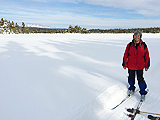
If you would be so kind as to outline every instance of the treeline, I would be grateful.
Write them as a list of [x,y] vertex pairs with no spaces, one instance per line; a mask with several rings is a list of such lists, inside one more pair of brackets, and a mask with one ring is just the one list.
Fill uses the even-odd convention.
[[72,27],[71,25],[67,28],[69,29],[53,29],[49,28],[51,29],[45,28],[37,28],[29,27],[25,27],[25,23],[23,21],[21,26],[20,26],[16,23],[5,20],[2,18],[1,17],[0,26],[0,33],[3,34],[15,34],[24,33],[22,34],[26,33],[24,34],[37,33],[88,33],[89,31],[85,28],[81,28],[81,27],[77,25],[78,26]]
[[55,29],[41,28],[25,27],[25,23],[23,21],[21,26],[20,26],[16,23],[5,20],[2,18],[1,17],[0,26],[0,33],[3,34],[21,34],[19,33],[23,34],[38,33],[51,33],[49,34],[58,33],[80,33],[84,34],[85,32],[85,34],[90,33],[134,33],[134,31],[138,29],[144,33],[160,33],[160,27],[150,28],[140,28],[124,29],[104,29],[106,30],[98,29],[92,29],[88,30],[85,28],[81,28],[81,27],[77,25],[73,27],[73,26],[70,25],[67,29]]
[[20,27],[16,22],[15,24],[12,20],[12,22],[5,20],[2,18],[1,17],[0,26],[0,33],[3,34],[4,33],[8,34],[13,33],[17,34],[21,33],[25,33],[25,32],[27,28],[25,28],[25,26],[24,22],[22,22],[22,26]]
[[90,28],[89,33],[134,33],[134,31],[139,30],[143,32],[144,33],[160,33],[160,27],[156,27],[152,28],[139,28],[125,29],[109,29],[105,30],[97,29],[91,29]]

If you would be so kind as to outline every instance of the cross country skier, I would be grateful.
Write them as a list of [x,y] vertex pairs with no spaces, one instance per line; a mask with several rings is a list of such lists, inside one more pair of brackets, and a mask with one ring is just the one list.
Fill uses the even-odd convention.
[[146,43],[142,41],[142,35],[141,31],[138,30],[134,32],[133,38],[132,42],[128,43],[124,54],[123,61],[122,65],[124,69],[128,68],[129,77],[128,78],[128,82],[130,86],[128,89],[128,94],[133,94],[135,90],[135,85],[134,87],[135,81],[135,74],[136,72],[139,88],[140,88],[141,100],[145,101],[145,96],[147,93],[147,91],[145,90],[147,87],[147,85],[144,79],[143,74],[143,70],[145,67],[145,71],[148,71],[150,65],[150,61],[149,52]]

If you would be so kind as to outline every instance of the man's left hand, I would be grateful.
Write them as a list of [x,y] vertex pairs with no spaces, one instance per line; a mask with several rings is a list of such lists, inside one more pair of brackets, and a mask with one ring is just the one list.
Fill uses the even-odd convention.
[[145,71],[148,71],[148,68],[145,68]]

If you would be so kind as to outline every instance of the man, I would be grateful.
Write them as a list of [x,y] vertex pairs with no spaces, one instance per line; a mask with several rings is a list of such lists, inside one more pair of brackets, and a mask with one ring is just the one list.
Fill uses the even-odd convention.
[[128,43],[124,54],[123,61],[122,65],[124,69],[128,68],[129,77],[128,78],[128,82],[130,86],[128,89],[128,94],[133,94],[135,90],[135,85],[134,87],[135,81],[135,74],[136,72],[139,88],[140,88],[141,100],[145,101],[145,96],[147,93],[147,91],[145,90],[147,87],[147,85],[143,77],[143,70],[145,67],[145,71],[148,71],[150,65],[150,61],[148,49],[146,44],[142,40],[142,33],[138,30],[134,32],[133,38],[132,42]]

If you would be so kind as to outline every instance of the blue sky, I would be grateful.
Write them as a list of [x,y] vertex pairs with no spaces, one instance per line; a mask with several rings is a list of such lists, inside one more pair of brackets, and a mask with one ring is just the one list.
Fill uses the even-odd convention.
[[102,29],[121,28],[135,28],[140,27],[138,28],[155,27],[160,27],[160,10],[159,8],[160,4],[160,0],[0,0],[1,1],[0,8],[1,8],[0,13],[0,17],[12,21],[17,22],[19,25],[22,22],[36,24],[40,24],[45,26],[49,26],[55,28],[68,28],[70,24],[73,26],[78,25],[85,28],[89,29],[96,28]]

